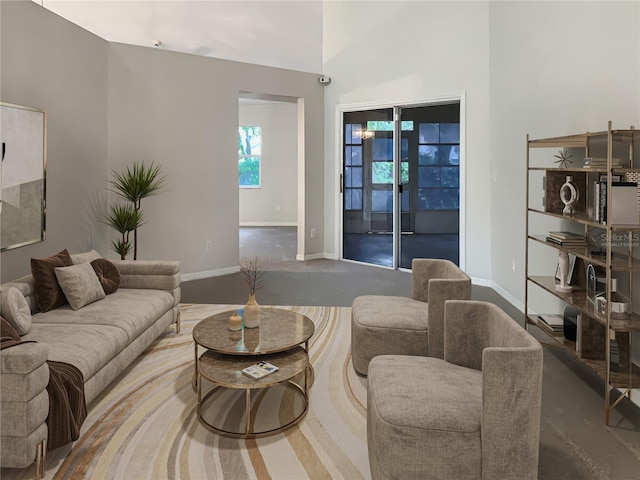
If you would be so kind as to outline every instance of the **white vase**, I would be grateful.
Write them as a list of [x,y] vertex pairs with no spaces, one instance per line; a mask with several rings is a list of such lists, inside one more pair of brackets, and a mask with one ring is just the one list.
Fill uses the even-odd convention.
[[556,285],[556,291],[563,292],[572,292],[572,287],[568,283],[567,277],[569,272],[569,260],[568,253],[561,250],[559,253],[559,267],[560,283]]
[[573,181],[572,176],[566,176],[566,181],[561,187],[560,192],[560,196],[561,200],[565,206],[563,210],[563,215],[569,215],[573,216],[575,213],[575,207],[578,202],[579,198],[579,191],[576,185]]
[[244,324],[245,328],[254,328],[259,327],[260,323],[260,308],[255,299],[255,295],[250,295],[248,300],[244,308]]

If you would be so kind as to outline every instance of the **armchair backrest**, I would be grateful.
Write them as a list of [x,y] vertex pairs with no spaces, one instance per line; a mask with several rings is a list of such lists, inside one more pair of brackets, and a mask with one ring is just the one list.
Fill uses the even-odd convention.
[[450,260],[434,259],[412,259],[412,299],[427,302],[428,320],[428,355],[432,357],[444,358],[444,305],[446,300],[469,300],[471,293],[471,278]]
[[504,478],[537,479],[542,382],[543,356],[541,345],[509,316],[497,306],[486,302],[466,301],[447,301],[445,307],[445,334],[444,339],[445,361],[465,367],[482,370],[482,413],[481,426],[482,448],[482,479]]

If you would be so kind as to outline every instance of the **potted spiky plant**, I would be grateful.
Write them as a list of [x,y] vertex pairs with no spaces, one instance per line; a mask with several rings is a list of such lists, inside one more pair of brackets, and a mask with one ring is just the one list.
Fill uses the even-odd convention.
[[[165,180],[167,175],[161,175],[160,165],[156,165],[152,162],[149,166],[144,162],[134,162],[131,167],[126,167],[125,171],[121,173],[112,171],[113,179],[109,181],[111,188],[109,190],[132,203],[132,207],[138,215],[138,220],[142,220],[141,203],[141,199],[160,193],[166,187]],[[133,229],[133,250],[134,260],[137,260],[138,246],[138,229],[143,223],[137,223]],[[112,225],[117,230],[119,229]]]
[[121,260],[124,260],[131,250],[132,246],[129,236],[131,231],[133,231],[144,223],[143,215],[141,211],[137,210],[131,204],[123,205],[117,204],[111,206],[109,213],[105,217],[104,222],[113,228],[121,234],[121,238],[112,242],[112,246],[115,252],[120,255]]

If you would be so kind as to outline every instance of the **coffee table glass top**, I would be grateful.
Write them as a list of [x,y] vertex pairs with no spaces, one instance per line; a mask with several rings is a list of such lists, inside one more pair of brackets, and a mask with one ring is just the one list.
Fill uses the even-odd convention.
[[208,317],[197,324],[193,330],[193,338],[197,344],[215,352],[234,355],[253,355],[280,352],[301,344],[307,341],[313,335],[315,328],[313,323],[307,316],[288,310],[260,307],[260,327],[231,332],[228,328],[228,318],[237,311],[231,310]]

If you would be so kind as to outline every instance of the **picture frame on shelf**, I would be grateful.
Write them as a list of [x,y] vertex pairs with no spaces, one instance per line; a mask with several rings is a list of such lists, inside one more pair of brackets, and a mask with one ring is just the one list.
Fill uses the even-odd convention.
[[[577,256],[572,254],[568,254],[569,258],[569,268],[567,276],[567,285],[574,285],[573,280],[574,272]],[[560,265],[558,261],[555,274],[555,278],[558,282],[561,280],[560,275]]]
[[[621,182],[622,180],[622,175],[619,175],[615,174],[617,175],[612,175],[612,182]],[[599,177],[599,182],[607,182],[607,179],[608,175],[606,174],[600,174]]]

